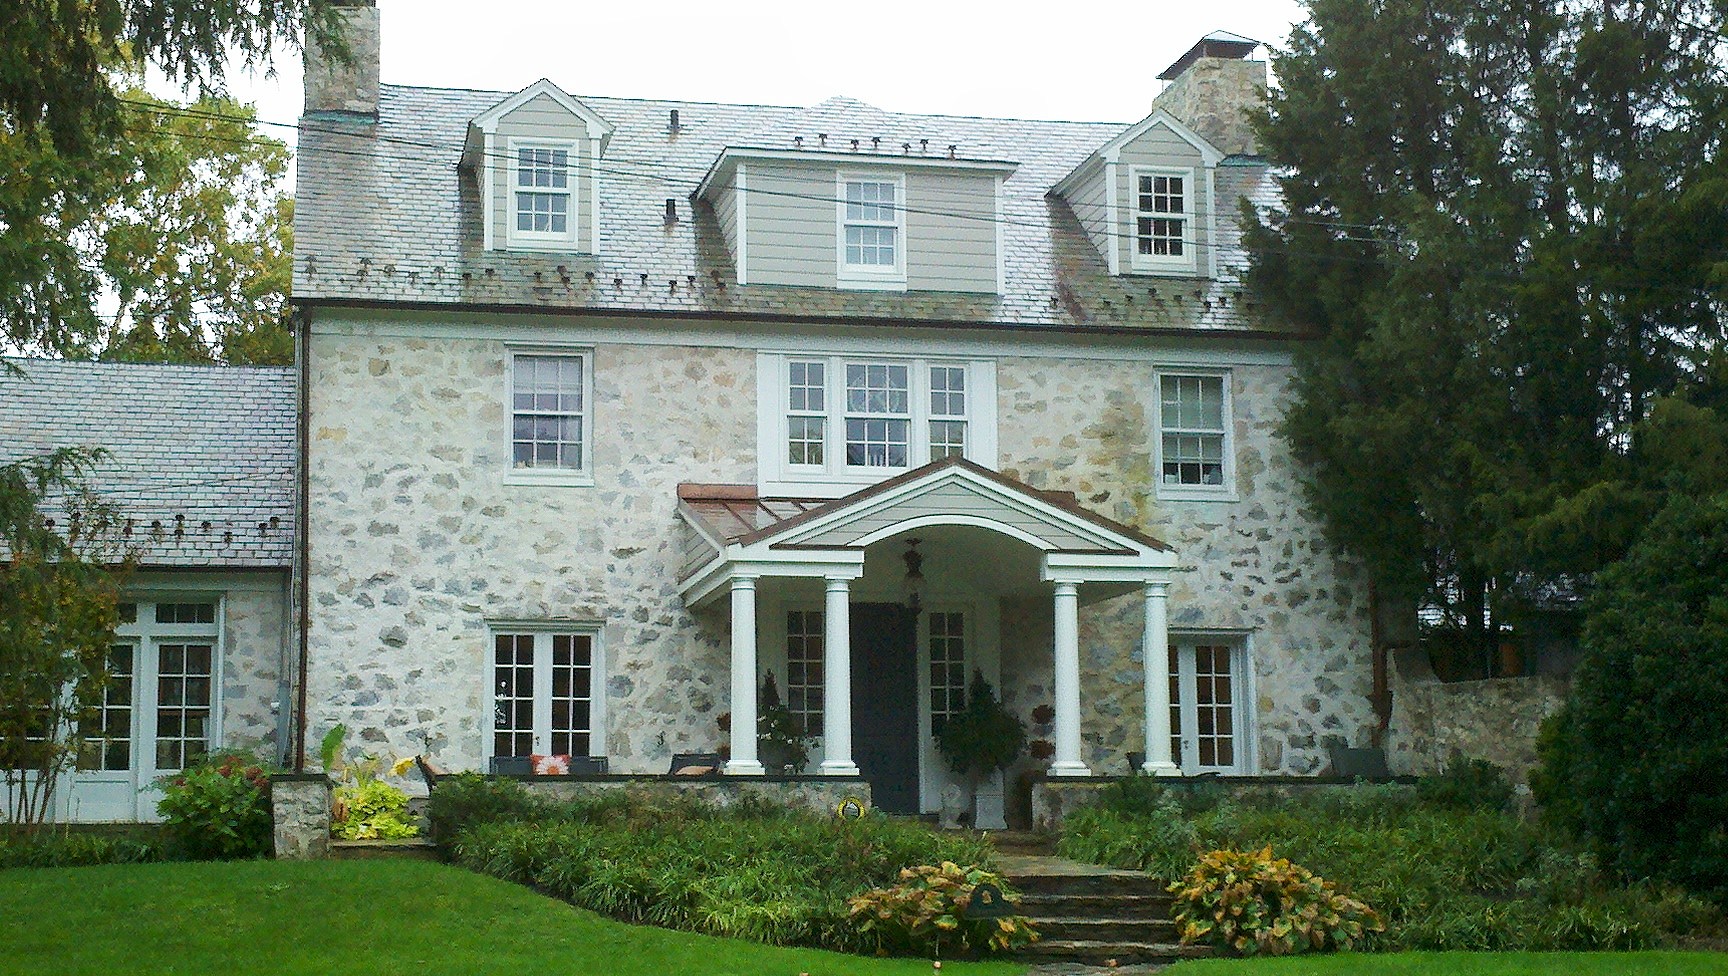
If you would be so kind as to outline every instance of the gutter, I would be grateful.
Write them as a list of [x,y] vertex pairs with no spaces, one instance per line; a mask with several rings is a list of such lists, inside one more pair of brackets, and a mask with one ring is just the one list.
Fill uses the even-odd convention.
[[305,772],[308,701],[307,686],[309,651],[309,557],[310,553],[309,508],[309,403],[310,317],[297,308],[293,315],[296,326],[296,442],[297,452],[295,485],[296,535],[294,554],[294,581],[297,599],[297,660],[293,731],[293,773],[300,774]]
[[1014,323],[1004,321],[768,313],[749,311],[660,310],[601,307],[577,307],[503,303],[491,304],[373,299],[299,298],[294,303],[301,309],[334,308],[428,312],[456,315],[475,312],[577,318],[623,318],[654,320],[771,324],[864,326],[897,329],[943,329],[1014,332],[1045,335],[1060,334],[1119,336],[1197,338],[1276,342],[1317,339],[1319,332],[1287,330],[1280,331],[1203,328],[1173,328]]

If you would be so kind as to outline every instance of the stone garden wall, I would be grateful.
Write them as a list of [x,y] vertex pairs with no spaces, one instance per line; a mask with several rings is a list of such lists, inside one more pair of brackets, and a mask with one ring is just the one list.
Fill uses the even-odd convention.
[[1541,722],[1560,708],[1570,688],[1570,677],[1543,675],[1445,683],[1438,680],[1419,651],[1405,651],[1394,656],[1392,672],[1393,714],[1387,741],[1388,762],[1394,772],[1402,774],[1427,774],[1441,769],[1454,752],[1468,758],[1486,760],[1504,768],[1515,783],[1526,783],[1531,769],[1536,765],[1535,743]]

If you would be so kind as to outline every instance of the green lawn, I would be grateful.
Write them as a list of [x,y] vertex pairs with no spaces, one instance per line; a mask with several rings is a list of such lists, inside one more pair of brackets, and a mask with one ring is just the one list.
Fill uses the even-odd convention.
[[1671,952],[1611,953],[1521,953],[1413,952],[1392,954],[1354,954],[1255,960],[1213,960],[1180,964],[1168,970],[1168,976],[1721,976],[1728,973],[1728,954]]
[[[799,976],[929,976],[929,961],[871,959],[806,949],[786,949],[613,922],[504,882],[455,868],[411,860],[359,862],[172,864],[0,871],[0,973],[84,976],[208,973],[241,976],[438,976],[442,974],[598,974],[602,976]],[[1018,976],[1024,966],[993,964],[945,964],[944,976]]]

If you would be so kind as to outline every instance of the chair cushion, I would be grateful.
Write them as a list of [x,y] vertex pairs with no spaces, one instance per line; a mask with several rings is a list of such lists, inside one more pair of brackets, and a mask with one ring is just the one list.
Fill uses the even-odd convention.
[[570,756],[566,754],[541,755],[537,754],[530,756],[533,773],[537,775],[568,775],[570,771]]
[[705,765],[692,765],[679,768],[674,775],[685,776],[705,776],[714,773],[714,767]]

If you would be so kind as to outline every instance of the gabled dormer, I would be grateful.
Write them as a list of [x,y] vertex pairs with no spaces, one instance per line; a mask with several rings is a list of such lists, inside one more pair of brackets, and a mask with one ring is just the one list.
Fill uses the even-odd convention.
[[1211,258],[1216,232],[1215,169],[1225,155],[1164,109],[1158,109],[1096,150],[1054,188],[1067,202],[1104,258],[1111,275],[1138,274],[1184,277],[1211,277],[1215,269]]
[[514,250],[593,254],[597,251],[602,201],[597,173],[614,128],[609,122],[548,80],[541,79],[471,120],[462,161],[476,176],[481,192],[483,246],[489,250]]
[[737,283],[887,291],[935,291],[998,295],[1005,289],[1002,232],[1002,183],[1014,174],[1017,163],[990,157],[867,105],[848,99],[832,99],[723,148],[696,192],[713,207],[735,265]]

